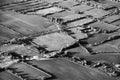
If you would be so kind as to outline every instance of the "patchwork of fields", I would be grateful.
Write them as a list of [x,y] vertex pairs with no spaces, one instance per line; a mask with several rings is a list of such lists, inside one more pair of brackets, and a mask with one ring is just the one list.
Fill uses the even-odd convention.
[[120,80],[120,23],[120,2],[109,0],[0,0],[0,80]]

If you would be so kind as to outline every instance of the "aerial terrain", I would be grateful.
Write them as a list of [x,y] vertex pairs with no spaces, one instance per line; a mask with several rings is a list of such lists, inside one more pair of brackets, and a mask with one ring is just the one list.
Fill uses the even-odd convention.
[[120,80],[120,0],[0,0],[0,80]]

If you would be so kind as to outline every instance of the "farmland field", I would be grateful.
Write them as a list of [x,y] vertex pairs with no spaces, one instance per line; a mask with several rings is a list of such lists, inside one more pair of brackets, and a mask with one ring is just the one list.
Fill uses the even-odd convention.
[[64,59],[56,59],[54,60],[55,59],[51,60],[39,61],[32,61],[28,62],[34,65],[37,65],[37,67],[41,68],[48,71],[48,72],[52,73],[58,77],[59,79],[57,80],[75,80],[82,79],[84,80],[89,78],[89,80],[115,80],[111,78],[110,78],[102,73],[96,70],[96,71],[92,69],[86,68],[80,65],[78,65],[74,63]]

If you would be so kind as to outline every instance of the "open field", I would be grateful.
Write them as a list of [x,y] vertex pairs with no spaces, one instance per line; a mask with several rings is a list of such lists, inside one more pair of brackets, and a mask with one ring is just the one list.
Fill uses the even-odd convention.
[[0,80],[22,80],[22,79],[6,71],[2,71],[4,72],[0,72]]
[[18,74],[16,75],[19,75],[24,78],[27,78],[28,80],[31,79],[40,79],[40,80],[52,77],[52,76],[44,72],[29,65],[25,63],[17,63],[19,64],[14,64],[8,68],[10,68],[10,70],[12,70],[16,73]]
[[[50,51],[59,50],[67,46],[71,45],[75,43],[75,40],[71,37],[66,34],[60,33],[54,33],[50,34],[38,37],[32,41],[39,45],[44,46],[46,48],[48,48],[46,49]],[[59,43],[58,44],[58,42],[59,42]]]
[[78,65],[74,63],[64,59],[56,59],[54,60],[55,59],[51,60],[39,61],[30,61],[29,63],[33,65],[35,65],[39,68],[41,68],[53,74],[60,79],[57,80],[76,80],[80,79],[81,80],[85,80],[89,78],[89,80],[115,80],[112,78],[110,78],[106,75],[96,70],[96,71],[92,69],[86,68],[80,65]]

